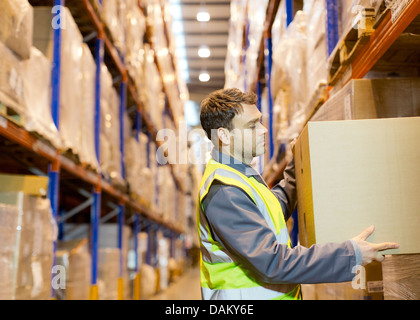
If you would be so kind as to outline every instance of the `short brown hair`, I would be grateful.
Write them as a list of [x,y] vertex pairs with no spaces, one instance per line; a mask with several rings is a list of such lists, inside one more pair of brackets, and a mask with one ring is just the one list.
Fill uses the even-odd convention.
[[201,102],[200,115],[200,122],[209,139],[211,140],[211,133],[212,129],[225,128],[232,131],[232,121],[233,117],[243,111],[242,103],[253,105],[257,103],[257,98],[254,92],[245,93],[235,88],[231,88],[229,89],[222,89],[211,93]]

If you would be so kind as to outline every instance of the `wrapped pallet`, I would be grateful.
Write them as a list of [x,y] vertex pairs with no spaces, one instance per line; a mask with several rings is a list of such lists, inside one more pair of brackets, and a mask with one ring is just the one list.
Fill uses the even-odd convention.
[[140,99],[145,108],[145,112],[150,119],[154,127],[158,130],[163,128],[162,117],[163,112],[165,105],[165,97],[163,91],[163,87],[161,77],[159,71],[156,66],[154,58],[155,52],[147,45],[145,45],[145,59],[143,77],[143,83],[146,85],[139,92]]
[[122,55],[125,55],[126,49],[126,1],[122,0],[103,0],[102,2],[101,17],[110,33],[115,47],[119,50]]
[[19,113],[23,113],[23,94],[24,86],[23,88],[22,67],[20,61],[16,55],[6,46],[0,41],[0,54],[2,58],[0,60],[0,101],[12,107],[15,111]]
[[[103,295],[104,299],[115,299],[113,298],[118,292],[118,288],[115,294],[114,292],[114,278],[118,279],[121,278],[123,282],[123,295],[126,299],[129,295],[130,286],[129,282],[128,263],[128,255],[130,244],[129,244],[131,233],[131,229],[125,225],[123,226],[122,243],[122,248],[121,253],[118,247],[118,224],[112,223],[107,223],[105,224],[101,224],[99,232],[99,245],[102,256],[101,260],[105,265],[101,267],[104,273],[104,277],[99,276],[106,288],[111,288],[112,294],[111,293]],[[113,271],[106,270],[108,263]]]
[[234,87],[244,91],[245,89],[245,69],[242,64],[243,31],[245,26],[246,14],[246,0],[231,0],[230,9],[231,16],[229,24],[229,32],[227,46],[227,50],[225,62],[225,87],[230,88]]
[[30,58],[21,62],[22,75],[24,92],[23,97],[23,101],[24,113],[26,118],[25,125],[26,131],[35,132],[48,140],[57,148],[61,148],[61,137],[53,121],[51,113],[51,63],[40,50],[32,46],[31,51]]
[[127,52],[125,61],[127,66],[127,70],[135,85],[139,88],[142,84],[142,75],[145,56],[144,55],[143,38],[146,28],[146,19],[145,17],[139,8],[137,0],[129,0],[127,3],[126,19],[127,29],[127,34],[126,32],[127,39],[126,43],[127,47]]
[[120,119],[119,115],[120,105],[120,98],[112,84],[112,77],[107,67],[102,63],[101,70],[101,82],[102,86],[101,93],[101,121],[100,144],[100,163],[103,175],[117,184],[122,184],[121,160],[120,139]]
[[61,290],[55,290],[57,299],[76,300],[88,300],[91,280],[91,257],[89,251],[87,239],[86,238],[80,239],[64,241],[59,241],[57,245],[56,258],[56,263],[65,267],[65,287]]
[[33,24],[33,7],[29,4],[28,0],[0,0],[0,41],[7,45],[20,59],[29,59],[32,44]]
[[287,113],[287,122],[281,125],[288,128],[284,134],[284,139],[291,139],[297,136],[304,121],[304,111],[307,104],[308,98],[307,65],[307,18],[306,13],[302,11],[298,11],[295,16],[294,20],[290,23],[284,35],[273,50],[273,65],[276,71],[277,83],[275,86],[277,95],[281,94],[282,96],[277,102],[281,111]]
[[100,300],[117,300],[118,296],[118,289],[119,267],[119,262],[120,252],[118,248],[99,248],[98,253],[98,294]]
[[82,56],[82,70],[81,101],[79,125],[81,134],[79,143],[80,147],[80,152],[79,156],[82,163],[92,168],[97,171],[99,171],[99,162],[98,164],[95,148],[95,91],[96,69],[96,64],[89,48],[86,44],[83,44],[82,49],[83,49]]
[[247,0],[247,10],[248,32],[246,40],[247,44],[245,48],[245,54],[246,58],[245,65],[246,73],[245,75],[246,87],[248,91],[256,78],[258,57],[260,49],[261,49],[260,44],[263,37],[264,26],[266,19],[266,15],[268,0]]
[[[61,61],[66,62],[61,64],[60,91],[60,106],[59,131],[62,138],[63,150],[68,150],[77,156],[80,152],[80,142],[82,138],[82,134],[80,125],[82,100],[83,94],[80,82],[83,78],[83,66],[82,62],[83,52],[83,38],[77,25],[73,18],[69,9],[64,7],[61,18],[65,21],[65,28],[61,28]],[[52,52],[53,42],[51,22],[52,13],[52,7],[36,7],[34,10],[34,45],[52,62]]]
[[0,300],[11,300],[14,296],[14,286],[13,277],[15,269],[14,268],[14,259],[13,259],[16,248],[16,238],[19,212],[17,206],[0,203],[0,279]]
[[308,91],[307,96],[307,104],[305,107],[304,114],[305,120],[309,115],[315,106],[314,104],[326,91],[328,75],[327,61],[328,57],[327,40],[326,34],[327,30],[326,0],[305,0],[303,9],[307,17],[307,46],[306,50],[307,86]]
[[[57,236],[57,225],[52,215],[50,201],[44,198],[46,190],[48,179],[44,177],[40,177],[16,175],[0,175],[0,203],[7,205],[1,216],[2,222],[2,228],[8,228],[3,230],[8,239],[2,239],[3,257],[11,259],[4,261],[6,266],[5,273],[13,271],[10,278],[11,290],[4,291],[5,298],[22,300],[43,299],[49,299],[51,295],[51,288],[53,257],[53,244]],[[10,253],[13,247],[13,254]]]

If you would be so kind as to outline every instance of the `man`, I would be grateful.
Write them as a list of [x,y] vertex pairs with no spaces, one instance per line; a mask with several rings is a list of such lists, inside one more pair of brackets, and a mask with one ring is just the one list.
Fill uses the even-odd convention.
[[341,282],[353,280],[356,265],[365,265],[374,260],[382,261],[384,257],[377,252],[399,246],[395,243],[372,244],[365,241],[374,230],[372,226],[356,237],[341,243],[329,243],[306,248],[302,246],[291,247],[286,222],[296,208],[297,200],[294,167],[294,159],[289,163],[284,172],[284,179],[270,190],[262,178],[250,165],[254,157],[264,154],[266,129],[261,123],[261,114],[256,106],[256,96],[252,93],[246,94],[237,89],[217,90],[202,101],[200,113],[201,125],[214,146],[200,186],[198,204],[198,230],[201,243],[201,285],[203,299],[301,299],[300,283],[313,283]]

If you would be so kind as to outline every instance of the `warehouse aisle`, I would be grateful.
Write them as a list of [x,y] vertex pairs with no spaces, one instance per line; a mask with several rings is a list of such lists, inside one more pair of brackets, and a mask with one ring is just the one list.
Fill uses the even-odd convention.
[[150,300],[201,300],[200,279],[200,271],[198,266],[188,269],[178,280],[170,284],[167,289],[156,295],[150,298]]

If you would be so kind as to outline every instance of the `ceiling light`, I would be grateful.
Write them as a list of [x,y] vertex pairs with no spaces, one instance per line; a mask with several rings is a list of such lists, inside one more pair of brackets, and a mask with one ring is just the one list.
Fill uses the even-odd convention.
[[197,21],[204,22],[206,22],[210,20],[210,14],[208,12],[204,11],[201,11],[197,13]]
[[205,46],[200,46],[198,50],[198,56],[202,58],[208,58],[210,55],[210,51],[209,47]]
[[199,76],[199,80],[202,82],[206,82],[210,80],[210,75],[206,72],[201,72]]

